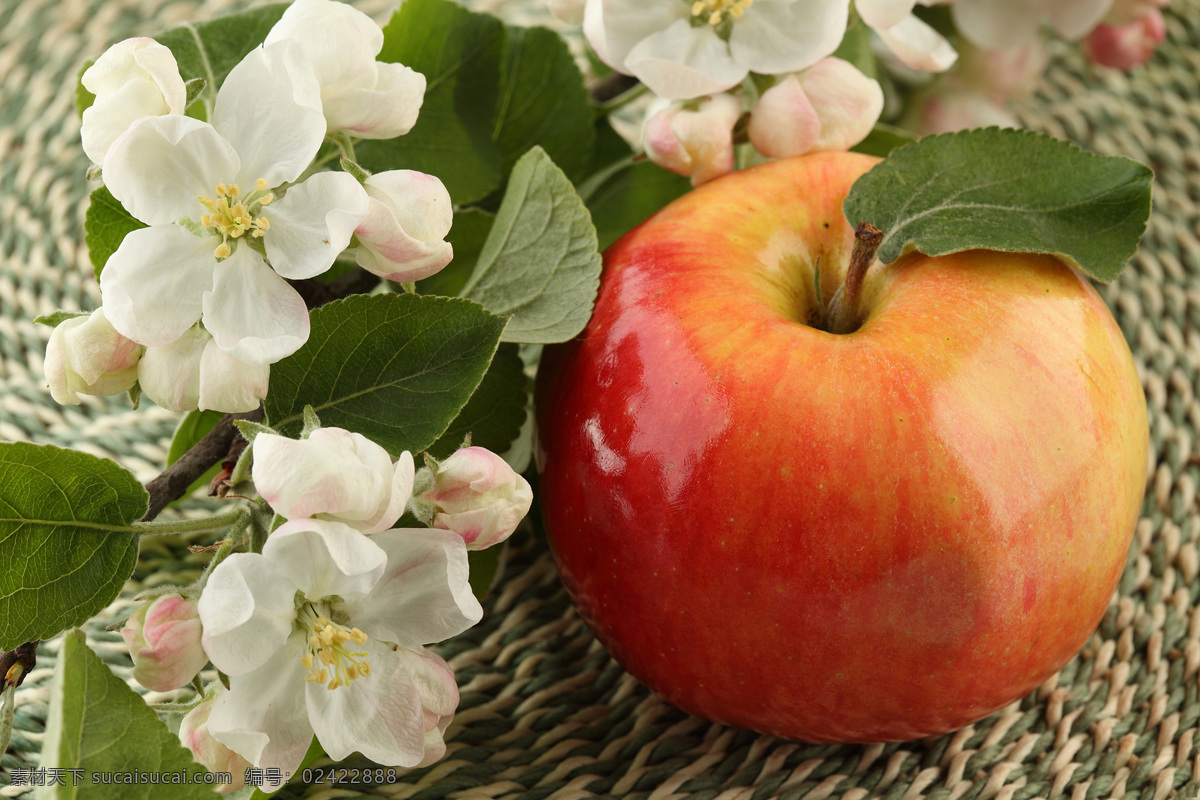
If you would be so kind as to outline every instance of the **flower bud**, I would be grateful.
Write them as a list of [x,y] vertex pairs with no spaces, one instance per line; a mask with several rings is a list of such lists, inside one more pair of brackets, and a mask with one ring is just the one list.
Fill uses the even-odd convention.
[[1106,25],[1119,26],[1127,25],[1140,20],[1154,12],[1158,12],[1167,7],[1169,0],[1114,0],[1102,20]]
[[452,246],[444,240],[451,228],[453,216],[451,198],[441,181],[434,176],[410,170],[394,170],[373,174],[366,179],[364,186],[369,199],[369,212],[356,231],[359,244],[357,263],[369,272],[389,280],[400,282],[416,281],[434,274],[450,262],[453,256]]
[[315,429],[307,439],[298,440],[266,433],[257,434],[252,445],[254,458],[253,477],[257,490],[278,514],[288,519],[316,518],[340,522],[367,533],[377,533],[391,528],[403,513],[411,495],[415,470],[411,453],[403,452],[395,465],[385,449],[360,434],[334,427]]
[[996,103],[1025,98],[1033,92],[1041,78],[1049,61],[1049,50],[1045,36],[1036,35],[1012,50],[987,50],[974,45],[965,40],[960,46],[960,58],[957,74],[966,88],[983,95]]
[[691,178],[692,185],[697,186],[732,171],[734,167],[733,128],[741,114],[741,106],[738,99],[725,93],[684,102],[665,102],[652,105],[648,111],[643,133],[645,151],[653,162],[666,169]]
[[533,497],[530,485],[499,456],[482,447],[468,447],[459,450],[438,465],[433,477],[433,487],[422,494],[416,505],[427,506],[432,526],[457,533],[465,540],[468,550],[483,549],[507,539],[529,511]]
[[270,366],[266,364],[251,364],[239,361],[220,349],[211,336],[201,325],[195,325],[169,345],[147,347],[138,368],[138,378],[143,393],[161,407],[178,412],[208,409],[231,413],[253,411],[267,392]]
[[143,117],[185,112],[186,89],[173,54],[169,49],[151,38],[128,39],[113,45],[84,72],[80,79],[84,88],[95,96],[93,103],[82,115],[81,136],[84,151],[94,163],[101,165],[110,145],[137,120]]
[[217,696],[225,690],[218,685],[217,692],[206,698],[183,718],[179,731],[180,742],[191,751],[196,761],[213,773],[228,773],[232,778],[232,782],[227,784],[218,784],[214,787],[218,793],[229,793],[241,788],[245,785],[246,770],[252,766],[250,762],[215,739],[208,731],[208,720]]
[[1159,10],[1154,9],[1139,19],[1124,25],[1099,24],[1086,38],[1083,43],[1085,53],[1090,60],[1099,65],[1124,70],[1128,70],[1149,60],[1166,37],[1165,22]]
[[129,390],[137,380],[138,364],[144,350],[142,346],[118,333],[107,320],[102,309],[96,309],[90,316],[68,319],[56,326],[49,340],[44,366],[45,373],[54,401],[64,404],[80,404],[79,394],[104,396],[118,394]]
[[425,757],[417,766],[426,766],[440,760],[445,754],[446,748],[444,734],[452,719],[459,703],[460,695],[453,670],[440,656],[423,647],[399,647],[397,651],[406,670],[416,686],[421,699],[425,725]]
[[195,602],[176,594],[165,594],[140,605],[121,630],[134,662],[132,674],[135,680],[152,691],[168,691],[187,685],[209,660],[201,645],[202,628]]

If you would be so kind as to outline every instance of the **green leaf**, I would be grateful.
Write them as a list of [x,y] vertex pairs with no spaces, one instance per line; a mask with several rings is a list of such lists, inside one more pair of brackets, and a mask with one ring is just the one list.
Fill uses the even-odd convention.
[[501,553],[503,549],[503,545],[497,545],[481,550],[468,551],[469,569],[469,582],[476,598],[482,601],[494,583],[499,571]]
[[109,257],[117,250],[126,235],[130,232],[147,226],[132,216],[111,194],[107,187],[101,186],[92,192],[84,223],[85,241],[93,267],[95,276],[98,278]]
[[503,337],[505,341],[544,343],[567,341],[581,331],[590,317],[599,282],[601,259],[589,212],[562,171],[558,169],[541,148],[535,148],[519,160],[510,177],[508,187],[493,226],[474,271],[462,293],[500,316],[512,315]]
[[534,146],[541,146],[555,163],[574,181],[581,177],[589,162],[595,137],[593,124],[595,116],[582,76],[564,40],[557,34],[545,28],[522,28],[509,26],[507,33],[493,135],[502,161],[502,173],[508,173],[520,157]]
[[868,77],[874,79],[878,79],[878,65],[871,47],[870,31],[867,25],[857,18],[851,22],[840,44],[832,55],[850,63]]
[[914,142],[916,138],[905,129],[883,123],[877,123],[869,134],[851,149],[852,151],[880,157],[885,157],[898,147]]
[[867,221],[885,232],[877,257],[888,264],[913,248],[931,256],[979,248],[1015,252],[1054,253],[1100,281],[1113,281],[1136,250],[1150,211],[1152,171],[1131,159],[1090,154],[1068,143],[1030,131],[990,128],[928,137],[898,149],[855,183],[843,208],[852,225]]
[[199,77],[207,82],[204,94],[212,98],[228,74],[250,50],[262,43],[272,27],[280,18],[288,4],[276,3],[220,17],[206,22],[184,24],[153,37],[159,42],[169,48],[175,56],[181,76],[185,82]]
[[0,562],[0,650],[8,650],[26,641],[50,638],[65,628],[79,625],[99,612],[118,595],[125,580],[134,572],[139,539],[129,526],[147,512],[148,494],[134,476],[113,462],[73,450],[21,442],[0,444],[0,553],[4,554]]
[[605,249],[631,229],[674,200],[691,190],[691,184],[687,178],[668,171],[648,161],[642,161],[614,175],[602,184],[590,197],[588,203],[597,232],[599,247]]
[[459,413],[483,377],[495,352],[506,320],[492,315],[476,303],[456,298],[390,294],[384,295],[357,295],[329,303],[311,312],[311,333],[301,350],[272,366],[271,389],[264,403],[268,420],[281,434],[296,437],[303,427],[303,407],[310,404],[326,426],[345,428],[365,435],[395,455],[404,450],[416,453],[432,445]]
[[436,459],[444,459],[460,447],[466,435],[470,432],[473,445],[480,446],[497,453],[504,453],[521,432],[528,396],[524,365],[516,345],[504,344],[498,350],[486,374],[466,405],[444,433],[428,450]]
[[[76,630],[65,634],[52,681],[47,724],[40,767],[67,770],[61,785],[46,785],[37,796],[49,800],[146,800],[169,797],[173,800],[212,800],[216,778],[199,765],[144,700],[121,680],[87,646],[83,632]],[[93,782],[94,774],[128,776],[128,782]]]
[[33,321],[36,324],[42,324],[53,328],[70,319],[81,317],[91,316],[88,312],[84,312],[68,311],[59,309],[49,314],[37,316]]
[[471,208],[454,212],[453,225],[447,238],[453,248],[453,259],[446,267],[429,277],[417,282],[418,291],[422,294],[431,294],[451,297],[459,295],[473,271],[481,251],[495,219],[494,214],[475,208]]
[[95,63],[95,58],[86,60],[77,73],[74,100],[75,107],[79,115],[82,115],[84,111],[92,105],[96,97],[83,86],[81,80],[83,73]]
[[[225,415],[223,412],[206,410],[189,412],[180,421],[172,437],[166,461],[167,466],[173,464],[198,442],[221,421]],[[221,463],[217,462],[191,484],[183,497],[186,497],[199,488],[207,486],[221,469]]]
[[384,29],[384,46],[378,60],[404,64],[426,76],[427,86],[418,121],[409,134],[389,140],[360,142],[356,147],[356,161],[369,170],[414,169],[440,178],[456,204],[462,205],[478,201],[496,189],[502,182],[501,159],[491,135],[505,33],[502,21],[489,15],[470,12],[449,0],[406,0]]

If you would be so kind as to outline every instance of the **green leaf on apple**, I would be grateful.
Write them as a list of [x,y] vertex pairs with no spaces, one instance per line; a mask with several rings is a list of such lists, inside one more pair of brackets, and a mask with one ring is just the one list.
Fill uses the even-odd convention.
[[23,642],[50,638],[65,628],[78,625],[98,613],[116,597],[135,567],[139,540],[131,525],[147,512],[148,494],[134,476],[113,462],[75,450],[20,442],[0,444],[0,550],[5,556],[0,561],[0,650],[12,649]]
[[420,452],[435,442],[461,411],[485,375],[496,351],[506,319],[492,315],[476,303],[457,298],[391,294],[383,295],[355,295],[312,310],[310,339],[295,353],[271,367],[271,389],[264,403],[269,424],[284,435],[297,436],[303,428],[305,405],[311,405],[324,425],[341,427],[367,436],[395,455],[404,450]]
[[854,184],[843,208],[852,226],[865,221],[885,231],[877,255],[886,264],[913,250],[934,256],[974,249],[1055,254],[1099,281],[1113,281],[1136,250],[1150,213],[1152,170],[1134,160],[1088,153],[1069,143],[1031,131],[990,128],[927,137],[897,149]]
[[[208,783],[210,777],[141,697],[120,680],[87,645],[82,631],[73,631],[65,634],[51,687],[50,709],[41,758],[41,767],[79,770],[80,781],[69,776],[62,783],[48,783],[38,796],[62,800],[85,797],[97,800],[133,800],[167,796],[184,800],[213,798],[215,783]],[[101,773],[178,773],[180,781],[168,789],[147,780],[93,785],[91,776]]]
[[596,232],[590,214],[567,177],[540,147],[534,147],[518,161],[510,176],[505,195],[472,274],[462,291],[463,296],[478,302],[494,314],[511,317],[503,335],[503,341],[544,344],[569,340],[581,331],[589,319],[599,283],[601,260]]

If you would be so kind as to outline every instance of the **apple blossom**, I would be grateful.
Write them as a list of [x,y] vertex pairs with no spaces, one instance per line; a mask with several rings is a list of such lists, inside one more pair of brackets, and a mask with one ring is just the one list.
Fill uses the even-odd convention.
[[972,128],[990,127],[1013,128],[1021,127],[1019,120],[1004,106],[991,98],[971,89],[959,86],[947,85],[915,98],[903,121],[905,127],[922,135],[952,132]]
[[369,272],[395,282],[411,282],[427,277],[437,272],[452,260],[453,248],[445,239],[452,225],[453,213],[450,195],[438,177],[410,170],[394,170],[372,174],[365,179],[364,187],[369,198],[369,211],[355,232],[359,246],[356,257],[358,264]]
[[751,114],[747,133],[755,148],[765,156],[776,158],[795,156],[814,150],[845,150],[860,142],[872,130],[883,108],[883,92],[878,82],[869,78],[847,61],[831,57],[822,60],[808,70],[788,76],[763,92]]
[[[933,28],[912,13],[917,0],[856,0],[855,8],[865,23],[872,28],[887,47],[904,65],[914,69],[929,72],[941,72],[953,65],[957,57],[954,47]],[[920,0],[922,5],[932,5],[938,0]]]
[[133,122],[142,117],[184,112],[187,91],[173,54],[168,48],[152,39],[139,36],[119,42],[104,52],[80,77],[81,86],[95,96],[94,103],[82,113],[81,132],[83,150],[94,163],[102,164],[109,147]]
[[469,587],[467,553],[461,537],[445,531],[394,529],[369,537],[339,522],[307,519],[286,522],[269,537],[261,553],[232,554],[213,569],[199,602],[204,646],[214,665],[229,677],[229,691],[218,696],[208,720],[209,733],[259,768],[277,767],[286,775],[296,771],[315,733],[326,754],[337,761],[356,751],[381,765],[410,767],[430,763],[444,752],[441,735],[459,700],[444,663],[428,654],[422,646],[457,634],[479,621],[483,612]]
[[142,393],[160,406],[171,411],[214,410],[231,413],[253,411],[267,394],[270,368],[268,364],[249,363],[238,360],[221,349],[203,326],[196,323],[168,345],[147,347],[137,369],[139,383]]
[[964,87],[977,92],[998,103],[1024,98],[1032,94],[1042,76],[1050,58],[1048,45],[1045,37],[1038,34],[1012,50],[986,50],[967,42],[962,43],[956,75]]
[[96,309],[87,317],[77,317],[63,321],[53,330],[47,348],[44,369],[52,397],[59,403],[76,405],[80,403],[79,394],[94,395],[113,395],[128,391],[137,380],[138,364],[144,348],[116,331],[106,318],[102,309]]
[[1170,0],[1114,0],[1103,20],[1103,24],[1118,26],[1126,25],[1142,19],[1156,11],[1161,14],[1161,10],[1168,6]]
[[653,162],[666,169],[691,178],[692,185],[697,186],[733,170],[734,162],[732,130],[741,114],[741,102],[731,95],[723,93],[684,102],[657,101],[648,108],[643,131],[643,142],[646,154]]
[[586,0],[584,33],[598,57],[618,72],[635,75],[661,98],[686,99],[722,92],[743,80],[749,72],[779,74],[801,70],[833,52],[844,37],[848,16],[849,0],[649,0]]
[[153,691],[168,691],[187,685],[209,660],[201,645],[201,625],[195,601],[174,593],[159,596],[138,606],[121,631],[134,663],[132,675],[141,685]]
[[285,11],[264,40],[267,45],[286,40],[295,40],[302,46],[316,73],[323,111],[330,132],[343,130],[363,139],[389,139],[407,133],[415,124],[424,96],[426,81],[423,75],[402,64],[375,61],[383,46],[383,33],[370,17],[346,4],[329,0],[296,0]]
[[215,785],[217,793],[230,793],[245,786],[246,769],[252,766],[247,760],[215,739],[208,730],[208,720],[217,697],[226,692],[220,683],[215,683],[215,691],[185,715],[180,724],[179,735],[182,744],[191,751],[196,761],[214,773],[228,773],[232,779],[231,783]]
[[1165,21],[1159,9],[1151,9],[1145,16],[1122,25],[1099,24],[1084,40],[1084,52],[1093,63],[1117,69],[1127,70],[1149,60],[1166,37]]
[[503,541],[510,536],[530,509],[533,497],[530,485],[499,456],[484,448],[472,446],[460,449],[436,466],[431,475],[423,476],[423,482],[432,479],[432,486],[421,493],[412,503],[418,517],[438,528],[455,532],[461,536],[469,550],[483,549]]
[[287,519],[314,518],[339,521],[366,533],[377,533],[392,527],[404,511],[412,492],[415,470],[412,455],[405,450],[394,465],[386,450],[360,434],[334,427],[324,427],[312,431],[307,439],[294,439],[267,433],[258,433],[252,444],[254,460],[253,477],[257,490],[276,512]]
[[1042,21],[1048,20],[1052,29],[1065,38],[1073,40],[1081,38],[1099,23],[1112,5],[1113,0],[956,0],[951,7],[956,28],[964,37],[983,48],[993,50],[1009,50],[1019,47],[1037,35]]
[[280,196],[274,187],[297,180],[310,164],[326,134],[315,78],[294,41],[252,50],[230,73],[217,94],[212,124],[176,114],[143,118],[117,139],[104,159],[106,186],[131,215],[150,226],[128,233],[101,273],[100,284],[105,310],[115,329],[142,345],[170,345],[200,318],[220,348],[243,363],[270,364],[294,352],[308,338],[308,311],[299,294],[284,280],[309,278],[326,271],[347,244],[368,206],[362,186],[347,173],[322,172],[290,187]]

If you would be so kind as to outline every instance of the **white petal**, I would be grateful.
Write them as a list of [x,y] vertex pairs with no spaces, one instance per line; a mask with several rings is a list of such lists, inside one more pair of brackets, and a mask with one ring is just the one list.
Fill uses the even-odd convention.
[[[690,6],[685,2],[657,2],[647,3],[640,0],[596,0],[600,7],[593,11],[591,1],[585,10],[585,34],[591,21],[593,33],[587,36],[598,53],[607,53],[604,60],[618,70],[630,74],[636,74],[627,63],[628,56],[640,42],[681,22],[687,23],[690,18]],[[593,38],[596,27],[603,30],[603,47],[597,47]]]
[[[298,769],[312,741],[313,732],[305,702],[304,673],[300,660],[304,652],[303,636],[296,634],[269,660],[251,673],[230,677],[230,691],[219,694],[208,720],[208,731],[218,741],[262,769],[279,768],[285,779]],[[265,782],[262,788],[268,791],[276,786]]]
[[181,218],[198,219],[206,210],[197,200],[197,196],[213,196],[217,183],[229,181],[237,174],[240,162],[234,149],[207,123],[180,114],[141,118],[113,143],[104,159],[103,170],[105,184],[116,199],[136,218],[150,225],[173,223]]
[[730,36],[729,49],[734,60],[751,71],[766,74],[778,74],[800,70],[831,54],[839,45],[844,35],[848,18],[848,0],[758,0],[743,17],[735,22]]
[[393,170],[369,176],[364,185],[370,200],[368,213],[356,231],[360,245],[356,258],[359,264],[372,273],[399,282],[415,281],[433,274],[449,263],[453,255],[452,246],[445,241],[453,222],[452,201],[442,182],[434,176],[410,170]]
[[482,609],[469,586],[466,548],[461,537],[454,533],[433,529],[393,529],[370,537],[388,554],[387,571],[367,597],[346,605],[347,612],[356,625],[373,636],[404,645],[418,645],[441,641],[462,632],[482,618]]
[[1065,38],[1073,40],[1081,38],[1093,29],[1104,18],[1112,4],[1112,0],[1055,0],[1046,4],[1046,12],[1055,31]]
[[302,45],[322,87],[354,80],[368,70],[383,47],[383,33],[370,17],[346,4],[329,0],[296,0],[286,10],[268,34],[264,43],[268,45],[288,39],[295,39]]
[[415,466],[412,454],[408,451],[403,451],[395,464],[392,483],[391,500],[389,506],[374,528],[367,532],[374,533],[391,528],[404,512],[411,497],[415,480]]
[[801,85],[821,120],[820,135],[813,148],[819,150],[845,150],[861,141],[872,130],[883,108],[883,92],[877,81],[869,78],[848,62],[831,56],[817,63],[802,76]]
[[[603,19],[603,10],[604,0],[585,0],[582,29],[588,43],[599,59],[611,68],[619,72],[626,72],[623,63],[615,63],[608,55]],[[635,41],[624,52],[632,48]]]
[[309,318],[307,309],[301,296],[269,267],[258,253],[244,244],[238,246],[230,257],[215,265],[212,290],[204,293],[202,302],[204,323],[220,347],[233,357],[248,363],[268,364],[276,362],[297,350],[307,340],[309,333]]
[[335,595],[345,598],[365,596],[380,580],[384,573],[387,555],[373,539],[342,523],[322,520],[298,519],[285,523],[269,535],[262,554],[311,600],[315,601]]
[[347,247],[356,228],[367,213],[369,202],[365,190],[350,174],[342,172],[321,172],[288,189],[286,195],[263,210],[271,225],[264,238],[268,257],[275,272],[289,279],[301,279],[313,277],[327,271],[339,253]]
[[901,62],[910,68],[930,72],[943,72],[957,61],[957,54],[949,42],[930,26],[915,16],[909,16],[896,25],[886,29],[876,29],[877,33],[888,48]]
[[906,17],[910,15],[915,4],[915,0],[856,0],[855,7],[857,11],[867,25],[875,29],[892,27],[897,24]]
[[760,97],[751,114],[747,132],[751,142],[760,153],[771,158],[783,158],[803,154],[815,145],[820,134],[821,121],[796,76],[788,75],[783,80],[766,90]]
[[200,394],[200,364],[206,346],[212,343],[211,336],[198,324],[185,332],[177,339],[166,346],[148,347],[138,365],[138,379],[142,393],[161,407],[176,412],[197,411]]
[[233,146],[241,159],[241,172],[225,181],[239,183],[243,188],[253,186],[258,179],[264,179],[272,187],[295,180],[309,167],[323,140],[326,130],[317,81],[298,43],[288,41],[252,50],[230,72],[218,92],[213,115],[213,125]]
[[297,586],[263,554],[241,553],[229,556],[212,570],[198,603],[198,611],[203,627],[202,645],[215,667],[231,676],[243,675],[258,669],[286,644],[292,632],[295,615],[294,597]]
[[269,364],[251,364],[237,360],[220,349],[210,337],[203,351],[199,366],[199,392],[197,400],[198,409],[237,413],[255,410],[267,393],[270,368]]
[[1036,34],[1041,21],[1044,4],[1043,0],[1007,0],[1003,3],[996,0],[957,0],[951,7],[956,27],[962,35],[981,47],[994,50],[1010,50],[1021,46]]
[[201,294],[212,287],[215,262],[213,250],[219,242],[215,237],[197,237],[181,226],[165,224],[136,230],[126,235],[103,269],[99,283],[107,318],[116,330],[128,338],[145,345],[165,345],[175,340],[200,318]]
[[643,39],[629,52],[625,62],[626,67],[653,91],[662,97],[672,99],[685,99],[721,92],[735,85],[747,75],[747,68],[733,59],[726,44],[708,26],[694,27],[686,20],[678,20],[669,27]]
[[333,760],[340,760],[357,751],[376,763],[387,766],[415,766],[423,761],[425,746],[425,718],[420,693],[406,667],[410,660],[401,657],[387,645],[371,637],[364,646],[371,669],[371,673],[332,690],[321,684],[308,683],[305,695],[310,719],[323,749]]
[[327,91],[323,93],[325,114],[330,130],[345,130],[362,139],[389,139],[408,133],[416,123],[423,101],[426,85],[425,76],[402,64],[380,62],[373,65],[374,79],[370,85],[349,87],[336,92]]

